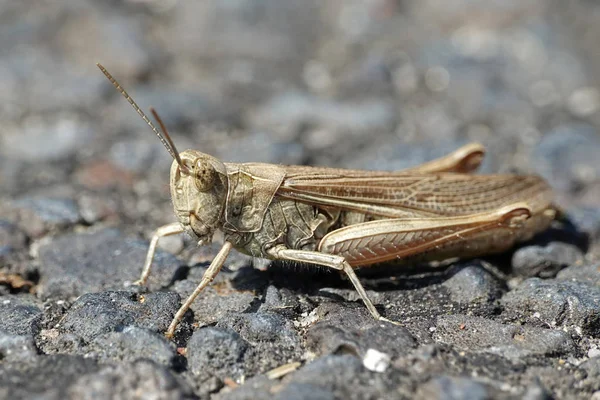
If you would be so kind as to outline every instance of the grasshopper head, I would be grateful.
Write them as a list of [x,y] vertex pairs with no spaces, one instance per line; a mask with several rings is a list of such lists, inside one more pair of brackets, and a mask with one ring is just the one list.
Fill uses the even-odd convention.
[[155,110],[151,108],[151,112],[161,127],[162,133],[158,129],[123,88],[102,65],[97,64],[102,72],[156,134],[174,160],[171,168],[170,179],[171,194],[175,212],[184,229],[191,235],[199,240],[199,244],[207,244],[211,242],[214,231],[221,226],[221,220],[227,197],[227,180],[226,167],[217,158],[192,150],[187,150],[179,154],[162,121]]
[[223,163],[212,156],[193,150],[187,150],[179,154],[181,163],[174,159],[170,173],[170,185],[173,204],[176,215],[185,230],[194,237],[198,239],[200,245],[209,244],[212,240],[212,236],[215,230],[220,228],[227,195],[227,178],[226,169]]

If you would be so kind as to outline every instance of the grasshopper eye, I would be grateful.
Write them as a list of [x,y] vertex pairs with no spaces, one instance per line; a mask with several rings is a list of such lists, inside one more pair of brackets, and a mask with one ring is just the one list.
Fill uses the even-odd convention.
[[195,175],[195,183],[198,190],[203,191],[207,191],[211,189],[214,185],[216,177],[216,171],[208,161],[204,159],[198,159],[195,164],[195,167],[193,171]]

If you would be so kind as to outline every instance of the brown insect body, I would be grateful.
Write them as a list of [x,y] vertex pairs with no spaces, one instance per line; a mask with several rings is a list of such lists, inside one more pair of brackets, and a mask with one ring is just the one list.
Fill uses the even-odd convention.
[[152,110],[163,131],[158,130],[129,96],[103,67],[99,66],[102,71],[156,133],[174,159],[170,174],[170,186],[175,213],[179,221],[159,228],[152,237],[142,274],[137,284],[145,284],[149,274],[158,239],[164,236],[187,232],[198,240],[199,245],[209,244],[216,229],[224,232],[225,242],[204,275],[201,282],[176,314],[167,332],[171,336],[196,296],[209,284],[219,271],[233,247],[252,256],[319,265],[338,270],[348,277],[373,317],[379,320],[392,322],[381,316],[352,269],[391,260],[431,260],[455,257],[469,257],[503,251],[547,228],[555,216],[550,187],[538,176],[508,175],[471,175],[480,165],[485,149],[477,143],[466,145],[446,156],[407,170],[388,172],[300,166],[288,166],[257,163],[224,163],[212,156],[193,150],[178,153],[158,115]]
[[[181,153],[182,161],[192,166],[192,175],[182,174],[174,160],[171,170],[171,187],[175,212],[186,231],[197,238],[200,244],[209,243],[215,230],[221,229],[235,248],[254,257],[275,258],[269,250],[276,246],[299,250],[320,251],[344,256],[352,266],[365,266],[402,257],[432,260],[457,256],[469,257],[503,251],[545,229],[553,218],[550,208],[551,190],[542,179],[535,176],[501,175],[476,176],[446,172],[436,174],[415,172],[377,172],[254,163],[222,163],[214,157],[191,150]],[[489,213],[525,201],[530,212],[523,210],[514,216],[532,216],[520,224],[497,225],[483,230],[479,224],[457,223],[453,218]],[[362,230],[351,232],[341,241],[330,242],[328,233],[361,224]],[[410,221],[433,221],[431,232],[421,226],[418,232],[410,232]],[[461,231],[463,240],[448,240],[448,236]],[[415,254],[419,242],[426,244],[426,248]],[[392,223],[375,222],[383,219],[391,219]],[[441,238],[436,242],[431,239],[432,234]],[[373,254],[378,247],[381,254]],[[399,232],[393,234],[395,226]]]

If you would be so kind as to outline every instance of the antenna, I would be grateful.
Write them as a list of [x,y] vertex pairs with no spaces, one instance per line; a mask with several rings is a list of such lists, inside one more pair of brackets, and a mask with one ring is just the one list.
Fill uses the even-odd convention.
[[189,174],[189,170],[183,163],[175,146],[162,121],[154,109],[151,107],[151,112],[160,125],[162,132],[158,130],[155,126],[137,104],[121,86],[111,74],[98,62],[96,65],[113,85],[123,96],[141,117],[151,128],[158,137],[169,153],[176,161],[183,173]]

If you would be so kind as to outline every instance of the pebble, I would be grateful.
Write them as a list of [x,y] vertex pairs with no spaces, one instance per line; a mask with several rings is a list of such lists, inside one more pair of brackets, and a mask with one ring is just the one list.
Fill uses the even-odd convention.
[[518,315],[524,318],[540,320],[549,326],[561,328],[579,335],[584,334],[594,336],[600,334],[600,315],[598,309],[600,302],[600,288],[576,282],[545,280],[530,277],[513,290],[507,293],[501,300],[504,309],[514,315]]
[[560,281],[576,282],[598,287],[600,287],[600,263],[588,263],[588,264],[572,266],[566,268],[560,271],[557,276],[556,279]]
[[479,261],[475,261],[464,265],[459,264],[451,269],[446,273],[451,277],[442,284],[448,291],[453,302],[469,304],[477,302],[490,302],[499,297],[502,290],[502,286],[500,282],[483,267]]
[[96,399],[100,396],[107,398],[123,399],[140,398],[148,398],[165,400],[170,399],[196,399],[190,386],[168,369],[149,360],[139,360],[131,363],[102,366],[98,371],[80,376],[70,386],[68,390],[71,399]]
[[491,397],[489,391],[485,385],[472,379],[462,377],[438,376],[427,382],[419,387],[416,394],[415,399],[423,400],[448,399],[481,400],[487,399]]
[[42,311],[35,300],[31,300],[14,296],[2,296],[0,303],[0,332],[11,335],[18,335],[33,336],[38,329],[37,324],[42,319]]
[[494,321],[479,317],[462,315],[437,316],[436,331],[432,334],[435,341],[441,343],[452,344],[455,348],[469,352],[482,352],[496,354],[511,360],[519,360],[532,355],[548,356],[567,355],[574,354],[575,346],[570,336],[563,331],[504,324]]
[[31,335],[21,335],[7,334],[1,331],[0,332],[0,359],[5,363],[11,363],[22,364],[37,362],[38,353],[35,344]]
[[49,231],[68,227],[76,224],[82,220],[78,210],[77,204],[71,198],[60,198],[24,196],[8,203],[7,207],[0,211],[21,230],[31,237],[39,237]]
[[537,245],[522,247],[515,251],[512,258],[512,271],[515,275],[527,277],[532,277],[537,276],[543,278],[547,278],[554,277],[563,268],[567,266],[580,264],[584,258],[584,254],[575,246],[570,244],[558,242],[552,242],[545,246],[537,246]]
[[[52,400],[58,400],[70,398],[70,391],[79,379],[89,374],[95,373],[100,368],[94,360],[80,356],[61,355],[48,355],[40,356],[35,363],[24,365],[20,362],[10,363],[4,363],[0,375],[0,395],[4,398],[19,399],[42,398]],[[90,389],[89,385],[86,389]]]
[[[40,278],[38,292],[42,297],[69,298],[92,292],[97,292],[108,289],[123,289],[126,282],[132,282],[138,279],[142,269],[148,248],[148,243],[123,236],[120,231],[112,229],[101,229],[103,230],[78,233],[71,233],[56,237],[39,247]],[[168,286],[180,273],[182,263],[168,253],[158,250],[153,260],[152,269],[148,282],[148,287],[152,291]]]
[[104,361],[113,361],[122,363],[131,362],[142,359],[149,359],[157,364],[172,368],[175,364],[176,354],[176,349],[174,344],[170,342],[164,337],[163,332],[157,332],[147,329],[138,327],[134,325],[129,325],[121,330],[109,332],[95,336],[83,350],[82,353],[90,357],[94,357]]
[[404,355],[412,350],[416,345],[416,340],[405,327],[374,321],[370,315],[359,316],[355,309],[349,309],[343,305],[331,304],[326,308],[329,317],[309,327],[306,339],[308,347],[318,355],[348,353],[359,355],[364,358],[369,350],[375,350],[388,354],[393,358]]
[[[180,297],[174,292],[157,292],[140,295],[129,292],[120,292],[108,291],[99,293],[88,293],[78,298],[67,312],[57,327],[61,334],[72,334],[88,342],[96,339],[105,341],[110,339],[97,339],[98,336],[113,332],[120,332],[129,326],[134,326],[162,334],[166,331],[180,305]],[[120,336],[119,340],[130,343],[132,352],[134,349],[131,337]],[[155,341],[154,337],[146,335],[146,341]]]
[[187,345],[187,353],[188,365],[191,372],[202,380],[206,380],[213,376],[215,376],[222,380],[226,378],[230,378],[237,382],[244,374],[244,358],[250,345],[248,342],[241,338],[239,334],[230,329],[215,327],[205,327],[194,332]]

